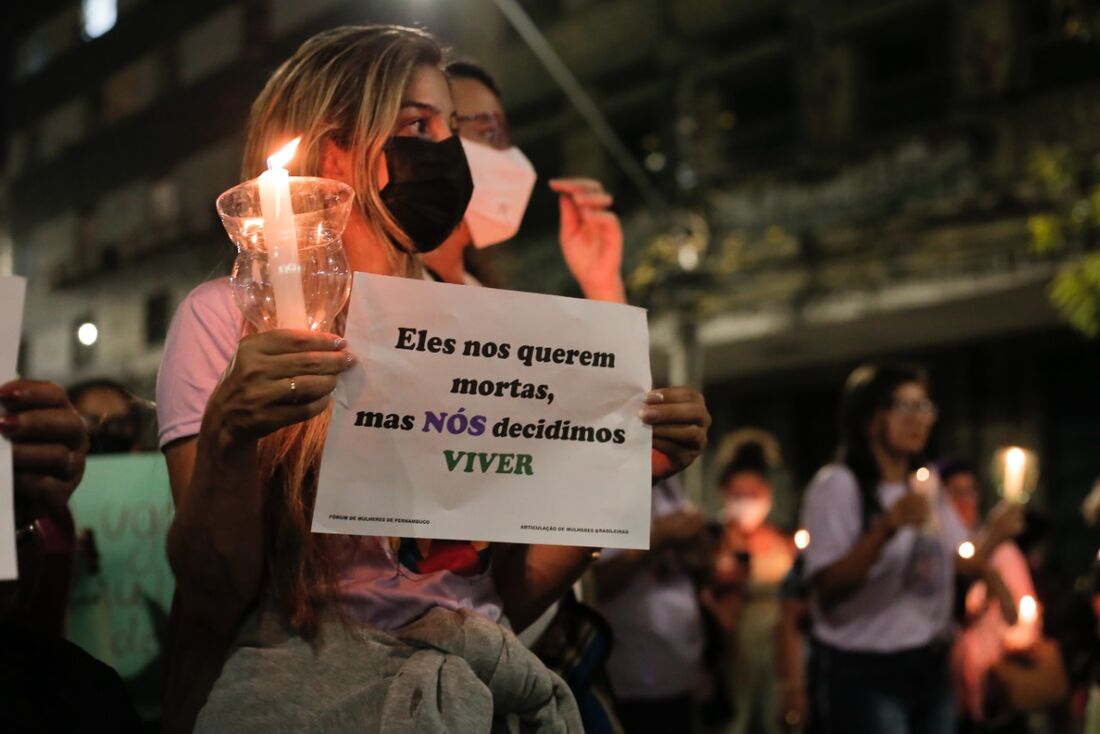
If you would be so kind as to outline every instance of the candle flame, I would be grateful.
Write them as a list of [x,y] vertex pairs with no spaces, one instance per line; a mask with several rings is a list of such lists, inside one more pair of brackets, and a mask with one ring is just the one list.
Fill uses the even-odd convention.
[[968,541],[965,541],[958,546],[958,555],[964,559],[969,559],[974,557],[975,553],[975,548],[974,544]]
[[1019,617],[1020,621],[1030,623],[1036,621],[1038,614],[1038,604],[1034,597],[1030,595],[1023,595],[1019,602]]
[[1021,447],[1009,447],[1005,455],[1006,467],[1014,471],[1018,471],[1022,469],[1026,462],[1026,453]]
[[808,530],[804,529],[798,529],[794,535],[794,542],[796,547],[800,550],[807,548],[810,543],[810,534]]
[[269,170],[280,169],[284,169],[294,155],[301,140],[299,136],[267,158],[267,165]]

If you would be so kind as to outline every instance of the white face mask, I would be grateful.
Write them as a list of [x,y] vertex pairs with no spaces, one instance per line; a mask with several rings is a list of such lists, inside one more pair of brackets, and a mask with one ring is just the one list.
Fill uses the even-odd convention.
[[473,182],[474,188],[464,219],[476,247],[481,248],[511,239],[518,231],[537,177],[533,166],[520,150],[514,146],[505,150],[499,150],[483,144],[472,142],[463,138],[461,142],[465,151]]
[[770,512],[772,506],[770,498],[764,497],[756,498],[734,497],[725,500],[724,507],[724,519],[728,522],[735,522],[743,530],[750,532],[760,527]]

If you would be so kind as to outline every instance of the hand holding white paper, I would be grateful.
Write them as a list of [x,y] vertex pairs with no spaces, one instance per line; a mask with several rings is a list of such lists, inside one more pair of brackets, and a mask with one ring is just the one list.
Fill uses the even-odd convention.
[[610,547],[647,548],[649,540],[652,430],[638,417],[651,383],[645,310],[614,304],[356,273],[345,335],[357,363],[340,377],[321,466],[312,527],[314,532]]
[[[22,328],[25,288],[25,281],[22,277],[0,277],[0,368],[0,384],[5,384],[16,377],[18,347]],[[17,579],[18,571],[15,538],[13,458],[11,442],[0,436],[0,580]]]

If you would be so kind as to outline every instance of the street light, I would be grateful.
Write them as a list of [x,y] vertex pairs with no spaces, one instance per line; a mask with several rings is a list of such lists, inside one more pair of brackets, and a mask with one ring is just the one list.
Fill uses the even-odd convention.
[[86,347],[91,347],[98,341],[98,329],[94,323],[90,322],[83,322],[77,329],[76,335],[79,342]]

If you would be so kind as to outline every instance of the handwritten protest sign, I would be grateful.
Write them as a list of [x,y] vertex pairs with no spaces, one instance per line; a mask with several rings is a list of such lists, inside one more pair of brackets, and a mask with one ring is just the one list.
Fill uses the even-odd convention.
[[[18,348],[21,334],[25,289],[25,281],[22,277],[6,276],[0,278],[0,385],[16,378]],[[18,574],[15,542],[12,446],[6,438],[0,437],[0,580],[16,579]]]
[[[117,670],[136,693],[149,690],[160,698],[159,659],[163,655],[165,627],[175,585],[165,550],[167,531],[172,518],[173,505],[165,460],[158,452],[145,454],[89,456],[83,480],[69,502],[78,533],[84,536],[80,561],[76,564],[67,625],[70,640]],[[86,557],[94,542],[96,559]],[[148,703],[138,699],[139,708],[145,709]]]
[[322,463],[313,520],[314,532],[636,548],[648,547],[650,510],[650,454],[653,433],[638,417],[651,384],[645,311],[622,305],[356,273],[346,330],[348,347],[359,360],[340,380]]

